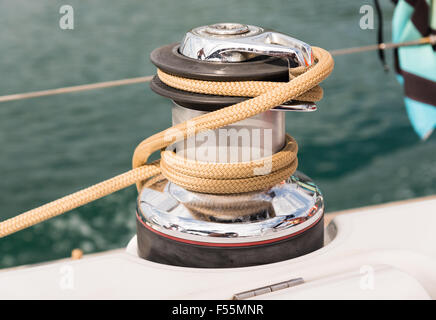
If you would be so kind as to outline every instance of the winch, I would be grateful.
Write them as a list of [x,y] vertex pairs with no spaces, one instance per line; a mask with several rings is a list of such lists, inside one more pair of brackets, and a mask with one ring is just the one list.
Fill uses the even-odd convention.
[[[297,171],[271,187],[261,190],[234,193],[222,192],[212,184],[210,191],[184,189],[183,172],[173,174],[183,183],[172,182],[160,175],[146,182],[139,194],[137,202],[137,230],[138,254],[144,259],[165,264],[189,267],[214,268],[243,267],[277,262],[307,254],[323,246],[323,230],[324,200],[319,188],[303,173]],[[154,50],[151,54],[151,61],[161,70],[151,83],[152,90],[159,94],[172,100],[172,123],[176,125],[187,121],[189,130],[189,120],[250,98],[245,96],[215,95],[182,90],[169,85],[162,79],[167,74],[175,79],[182,78],[213,82],[254,81],[288,82],[293,70],[307,69],[315,62],[311,47],[307,44],[284,34],[254,26],[235,23],[221,23],[195,28],[188,32],[180,43],[170,44]],[[172,159],[174,167],[182,160],[185,165],[194,161],[198,163],[215,163],[218,169],[220,164],[245,163],[270,158],[285,148],[291,148],[296,155],[297,145],[293,139],[285,133],[285,113],[290,111],[309,112],[317,110],[314,102],[293,100],[250,118],[213,130],[209,130],[172,144],[169,149],[178,156],[178,161]],[[256,176],[271,172],[271,162],[265,161],[263,168],[254,168]],[[296,158],[286,165],[295,171],[298,162]],[[233,174],[225,171],[222,176]]]

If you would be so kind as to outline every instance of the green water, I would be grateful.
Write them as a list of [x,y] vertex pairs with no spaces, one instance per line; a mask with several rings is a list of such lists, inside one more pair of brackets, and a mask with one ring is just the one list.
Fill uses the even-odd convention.
[[[373,1],[325,0],[286,1],[282,0],[255,1],[251,0],[189,1],[166,0],[152,1],[76,0],[62,1],[0,0],[0,95],[154,74],[155,69],[148,59],[150,52],[156,47],[180,40],[186,30],[194,26],[225,21],[234,21],[268,27],[290,34],[311,44],[331,49],[370,44],[375,41],[376,31],[359,29],[359,6]],[[300,169],[313,178],[324,192],[328,211],[343,209],[428,195],[436,193],[436,134],[424,143],[418,140],[409,123],[402,101],[402,87],[395,81],[393,72],[385,74],[380,66],[376,52],[337,57],[335,71],[324,84],[325,97],[319,105],[319,111],[311,114],[287,113],[287,129],[299,142]],[[114,88],[4,103],[0,103],[0,219],[5,219],[130,169],[132,151],[142,139],[171,125],[169,101],[151,92],[146,84]],[[87,253],[123,247],[135,233],[135,188],[131,187],[62,216],[0,240],[0,268],[31,263],[69,256],[72,249],[81,248]],[[59,7],[69,3],[75,10],[75,30],[66,31],[59,28]],[[384,13],[387,23],[385,34],[389,38],[392,7],[386,0]]]

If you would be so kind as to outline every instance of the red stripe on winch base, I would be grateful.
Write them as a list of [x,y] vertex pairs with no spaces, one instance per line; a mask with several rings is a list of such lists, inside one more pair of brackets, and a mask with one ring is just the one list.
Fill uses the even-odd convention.
[[156,230],[145,224],[143,220],[139,216],[137,212],[137,218],[141,223],[145,227],[152,232],[160,235],[164,237],[175,241],[184,243],[204,246],[221,247],[242,247],[258,245],[266,244],[275,242],[293,237],[300,234],[305,231],[317,224],[324,214],[321,215],[314,223],[307,227],[295,233],[277,238],[268,240],[252,242],[240,243],[217,243],[203,242],[184,239],[172,236],[166,234]]

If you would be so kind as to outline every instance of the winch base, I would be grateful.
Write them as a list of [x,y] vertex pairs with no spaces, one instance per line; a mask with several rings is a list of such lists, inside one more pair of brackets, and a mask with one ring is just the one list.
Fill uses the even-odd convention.
[[138,255],[142,258],[159,263],[178,266],[198,268],[230,268],[254,266],[282,261],[304,255],[321,248],[324,241],[324,215],[314,224],[300,233],[288,238],[266,243],[259,242],[248,245],[244,245],[232,244],[232,246],[220,246],[216,244],[206,244],[202,245],[175,240],[151,230],[137,217],[137,225]]

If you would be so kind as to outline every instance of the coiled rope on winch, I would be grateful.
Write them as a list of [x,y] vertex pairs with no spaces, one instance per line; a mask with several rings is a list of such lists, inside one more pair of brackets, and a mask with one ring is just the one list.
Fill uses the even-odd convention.
[[[225,164],[192,162],[182,159],[168,150],[162,152],[161,166],[158,161],[147,164],[148,159],[152,153],[165,148],[172,144],[207,130],[212,130],[252,117],[293,99],[318,101],[322,96],[322,90],[318,86],[333,70],[334,62],[331,54],[321,48],[313,47],[315,63],[303,72],[300,68],[290,70],[290,81],[277,83],[257,81],[214,82],[181,78],[165,74],[159,70],[158,74],[162,81],[181,90],[211,94],[253,96],[254,98],[192,119],[169,128],[146,139],[137,146],[133,158],[133,169],[125,173],[16,216],[0,223],[0,237],[3,237],[98,199],[136,183],[139,191],[147,180],[161,173],[169,180],[190,190],[202,192],[219,193],[238,193],[266,189],[288,177],[295,171],[297,164],[296,156],[297,148],[295,141],[288,136],[286,146],[279,152],[268,158],[250,162]],[[254,168],[263,166],[265,161],[271,161],[271,172],[265,175],[255,175]]]
[[285,147],[270,158],[257,160],[248,162],[228,163],[220,163],[202,162],[188,159],[178,156],[174,151],[166,150],[161,153],[162,158],[160,164],[163,176],[172,182],[188,190],[205,193],[218,194],[227,194],[248,192],[262,190],[272,186],[286,179],[294,173],[298,165],[297,154],[297,143],[291,136],[287,135]]

